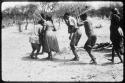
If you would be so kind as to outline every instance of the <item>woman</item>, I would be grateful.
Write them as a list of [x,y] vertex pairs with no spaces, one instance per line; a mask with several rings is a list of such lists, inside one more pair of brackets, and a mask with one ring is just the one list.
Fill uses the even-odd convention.
[[51,16],[48,16],[47,14],[46,19],[45,21],[41,16],[42,21],[44,21],[45,31],[45,39],[43,51],[48,53],[48,55],[47,59],[52,60],[52,51],[59,52],[60,50],[59,51],[59,47],[58,43],[57,38],[54,31],[56,31],[56,30],[53,23]]
[[[39,37],[42,47],[42,55],[44,51],[43,52],[44,47],[45,37],[45,29],[44,22],[45,21],[42,20],[38,21],[39,25],[40,23],[42,27],[43,27],[41,31],[38,33],[40,34]],[[45,19],[45,15],[42,13],[40,14],[43,19]]]

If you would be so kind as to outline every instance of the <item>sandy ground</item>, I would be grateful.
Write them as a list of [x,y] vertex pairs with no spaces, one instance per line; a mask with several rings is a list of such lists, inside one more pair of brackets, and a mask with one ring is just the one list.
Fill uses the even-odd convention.
[[[96,58],[98,65],[89,64],[90,58],[84,49],[80,48],[78,48],[84,46],[84,44],[87,38],[85,35],[84,31],[84,27],[81,28],[82,31],[83,29],[83,33],[82,37],[79,42],[77,50],[80,60],[78,61],[69,61],[74,57],[69,47],[69,43],[67,29],[66,25],[62,23],[59,30],[57,31],[57,35],[61,52],[56,54],[54,52],[53,55],[54,60],[52,61],[48,61],[44,59],[47,55],[45,52],[43,55],[39,54],[37,59],[30,59],[29,55],[31,51],[31,46],[29,42],[29,37],[33,26],[31,23],[28,27],[28,30],[24,30],[23,32],[19,33],[17,27],[18,26],[7,27],[9,28],[2,29],[2,80],[5,81],[54,81],[63,81],[76,82],[80,81],[81,82],[98,81],[105,82],[103,81],[110,82],[109,81],[113,82],[118,81],[122,81],[123,79],[123,65],[122,63],[118,64],[120,61],[118,57],[116,55],[115,60],[115,64],[112,64],[109,60],[108,62],[107,58],[111,58],[111,48],[102,50],[102,51],[93,50],[93,54]],[[107,21],[103,22],[103,20],[101,20],[96,23],[101,22],[103,26],[101,29],[95,29],[95,31],[98,36],[97,43],[102,42],[110,42],[109,39],[109,31],[108,26],[109,28],[109,22]],[[59,27],[57,23],[55,27]]]

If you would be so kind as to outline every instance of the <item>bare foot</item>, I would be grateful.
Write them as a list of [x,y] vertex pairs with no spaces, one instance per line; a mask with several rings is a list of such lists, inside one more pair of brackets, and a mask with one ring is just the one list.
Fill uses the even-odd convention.
[[114,60],[110,59],[107,60],[112,61],[110,62],[114,63]]
[[92,60],[89,62],[92,64],[97,64],[97,62]]
[[69,61],[79,61],[79,58],[74,58]]

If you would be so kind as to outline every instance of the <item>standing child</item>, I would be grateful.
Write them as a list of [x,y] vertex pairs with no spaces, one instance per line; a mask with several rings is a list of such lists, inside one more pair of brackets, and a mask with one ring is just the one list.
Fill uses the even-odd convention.
[[[32,51],[30,55],[31,57],[31,58],[35,59],[33,58],[37,58],[37,56],[40,50],[42,44],[41,40],[42,34],[41,33],[43,26],[42,28],[41,24],[39,24],[35,26],[34,29],[33,33],[29,38],[29,42],[30,42],[32,47]],[[37,52],[34,54],[34,53],[36,50]],[[39,23],[39,22],[38,21],[38,23]]]

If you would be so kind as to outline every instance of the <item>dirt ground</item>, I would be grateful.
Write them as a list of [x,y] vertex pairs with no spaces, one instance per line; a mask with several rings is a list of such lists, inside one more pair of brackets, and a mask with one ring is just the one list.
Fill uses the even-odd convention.
[[[47,55],[46,53],[38,55],[38,59],[31,59],[29,56],[32,50],[31,46],[29,42],[29,37],[31,33],[33,27],[32,23],[28,25],[28,30],[23,30],[23,32],[19,33],[18,30],[17,26],[13,26],[2,29],[2,80],[5,81],[45,81],[49,82],[54,81],[58,81],[81,82],[87,82],[92,81],[99,82],[97,81],[104,82],[110,82],[123,81],[123,64],[122,64],[117,56],[115,58],[115,62],[113,65],[109,60],[108,62],[107,58],[111,58],[111,48],[106,49],[99,51],[95,50],[91,51],[96,58],[98,64],[96,65],[90,64],[90,58],[84,49],[80,48],[83,47],[85,42],[86,42],[87,38],[84,31],[84,27],[81,28],[82,31],[83,29],[83,33],[82,37],[79,42],[77,49],[78,54],[81,60],[77,61],[70,61],[74,56],[70,49],[68,36],[66,24],[62,23],[59,30],[57,32],[57,37],[59,42],[60,50],[61,48],[61,53],[56,53],[58,54],[53,53],[53,61],[48,61],[44,59]],[[101,20],[100,21],[96,21],[97,25],[100,22],[103,26],[103,27],[99,29],[95,29],[95,32],[98,36],[97,43],[104,42],[110,42],[109,39],[109,21],[105,21]],[[59,27],[57,22],[56,27]]]

